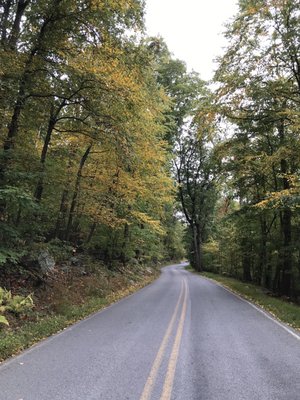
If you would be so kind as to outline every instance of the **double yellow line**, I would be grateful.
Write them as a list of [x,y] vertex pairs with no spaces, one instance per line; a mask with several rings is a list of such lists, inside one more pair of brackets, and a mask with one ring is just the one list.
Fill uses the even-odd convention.
[[160,346],[144,388],[143,392],[139,400],[150,400],[151,396],[158,374],[164,356],[166,351],[166,348],[173,330],[178,314],[179,309],[183,299],[182,309],[172,349],[170,356],[166,375],[160,400],[170,400],[172,392],[177,362],[178,358],[183,331],[186,314],[187,305],[188,287],[185,279],[181,283],[181,289],[179,297],[172,316],[163,339]]

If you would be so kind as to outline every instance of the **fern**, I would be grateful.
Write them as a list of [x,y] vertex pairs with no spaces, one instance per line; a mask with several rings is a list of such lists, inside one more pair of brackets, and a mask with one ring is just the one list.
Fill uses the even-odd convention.
[[20,259],[25,253],[24,251],[17,251],[9,249],[4,248],[0,248],[0,266],[5,264],[5,263],[9,262],[13,264],[17,264]]
[[0,315],[0,324],[9,325],[9,324],[6,318],[2,315]]

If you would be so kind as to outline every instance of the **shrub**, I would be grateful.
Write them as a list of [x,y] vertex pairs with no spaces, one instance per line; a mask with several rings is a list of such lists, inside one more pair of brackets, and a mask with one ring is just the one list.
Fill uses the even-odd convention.
[[18,295],[13,296],[11,292],[7,290],[0,287],[0,324],[8,325],[8,322],[6,318],[3,314],[6,312],[10,312],[18,316],[31,310],[33,306],[33,301],[31,296],[29,295],[25,297]]

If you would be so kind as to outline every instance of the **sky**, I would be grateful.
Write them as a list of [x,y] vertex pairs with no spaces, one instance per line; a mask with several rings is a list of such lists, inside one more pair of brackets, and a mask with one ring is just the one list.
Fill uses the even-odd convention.
[[216,65],[213,60],[222,53],[222,47],[227,43],[222,34],[224,28],[224,24],[237,13],[237,0],[146,0],[146,24],[149,35],[154,36],[160,35],[164,38],[170,51],[178,58],[186,62],[189,70],[194,70],[200,73],[201,78],[205,80],[211,79]]

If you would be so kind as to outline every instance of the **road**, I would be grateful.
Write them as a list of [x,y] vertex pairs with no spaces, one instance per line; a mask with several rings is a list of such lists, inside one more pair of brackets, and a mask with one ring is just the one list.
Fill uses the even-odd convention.
[[300,400],[300,337],[293,331],[275,322],[269,317],[246,302],[210,281],[185,271],[182,264],[164,268],[161,277],[150,286],[39,344],[31,349],[3,364],[0,368],[0,400],[180,400]]

